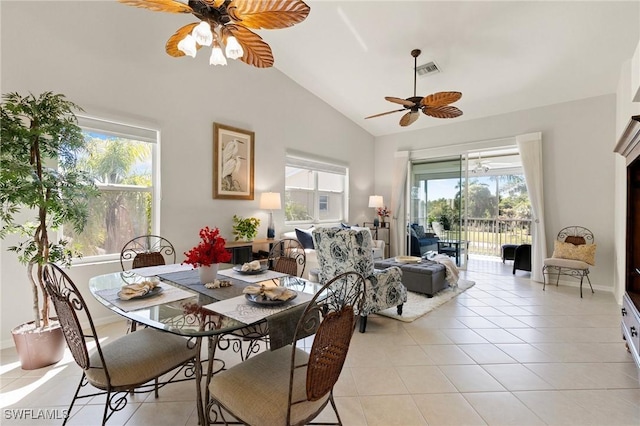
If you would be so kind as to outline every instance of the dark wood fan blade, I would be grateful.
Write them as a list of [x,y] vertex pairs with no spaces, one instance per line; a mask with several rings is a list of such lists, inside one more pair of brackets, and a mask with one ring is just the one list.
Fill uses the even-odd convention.
[[193,13],[193,9],[186,4],[175,0],[117,0],[124,4],[136,7],[148,9],[148,10],[175,13]]
[[310,8],[307,4],[300,0],[232,0],[227,10],[231,18],[243,26],[254,29],[277,29],[290,27],[303,21],[309,14]]
[[395,103],[403,105],[409,108],[415,106],[415,102],[409,101],[405,99],[394,97],[385,97],[385,100]]
[[[165,49],[168,54],[173,57],[180,57],[185,56],[185,53],[178,49],[178,43],[183,39],[193,30],[193,28],[199,24],[199,22],[195,22],[184,26],[177,30],[168,40],[166,44]],[[197,49],[201,49],[200,45],[196,44]]]
[[273,66],[274,61],[271,49],[269,45],[261,39],[261,37],[250,30],[241,25],[231,24],[222,26],[223,40],[230,35],[234,36],[242,47],[244,52],[243,57],[239,59],[248,64],[260,68],[267,68]]
[[423,113],[429,116],[437,118],[453,118],[461,116],[463,112],[454,106],[450,106],[442,106],[434,107],[426,106],[422,108]]
[[439,92],[432,94],[425,97],[420,102],[422,106],[435,107],[444,106],[452,103],[458,101],[461,97],[463,93],[457,92]]
[[419,116],[419,112],[417,111],[411,111],[403,115],[403,116],[400,120],[400,125],[404,127],[408,126],[417,120]]
[[382,116],[393,113],[398,112],[405,111],[405,109],[400,109],[398,110],[390,111],[373,115],[364,118],[367,119]]

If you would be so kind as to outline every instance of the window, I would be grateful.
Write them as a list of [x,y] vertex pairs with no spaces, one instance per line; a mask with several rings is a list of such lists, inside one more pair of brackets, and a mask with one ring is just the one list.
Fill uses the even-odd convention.
[[288,154],[286,159],[285,178],[285,224],[292,224],[334,222],[344,221],[347,216],[347,208],[348,168],[342,165],[318,161]]
[[78,154],[78,166],[91,174],[100,191],[100,196],[89,201],[89,218],[83,232],[76,235],[71,226],[63,227],[63,234],[84,257],[101,256],[108,258],[117,258],[125,243],[136,236],[152,233],[157,229],[156,191],[158,187],[157,158],[158,131],[95,119],[83,117],[79,117],[79,123],[88,145],[88,150]]

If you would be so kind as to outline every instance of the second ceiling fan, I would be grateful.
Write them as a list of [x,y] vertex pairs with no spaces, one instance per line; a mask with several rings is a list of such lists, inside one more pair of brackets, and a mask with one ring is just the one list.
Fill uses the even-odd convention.
[[400,120],[400,126],[408,126],[417,120],[420,111],[429,116],[437,118],[453,118],[461,116],[463,114],[461,110],[456,107],[449,105],[461,99],[462,93],[453,91],[439,92],[423,97],[416,97],[417,58],[422,52],[418,49],[413,49],[410,54],[414,57],[414,96],[405,99],[394,97],[385,97],[386,100],[403,106],[402,109],[395,110],[364,117],[367,119],[403,111],[407,111]]

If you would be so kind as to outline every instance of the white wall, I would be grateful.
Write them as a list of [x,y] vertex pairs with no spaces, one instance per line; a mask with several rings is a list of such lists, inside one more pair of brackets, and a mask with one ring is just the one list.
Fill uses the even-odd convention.
[[[366,203],[373,192],[373,137],[349,120],[275,69],[258,69],[232,60],[227,67],[210,67],[206,53],[195,58],[170,58],[164,51],[165,41],[181,26],[194,20],[191,16],[160,13],[125,6],[114,1],[98,2],[47,1],[43,2],[1,2],[1,92],[39,93],[48,90],[64,94],[90,113],[122,119],[133,124],[152,124],[161,130],[161,171],[162,189],[160,233],[173,242],[179,255],[196,244],[199,229],[204,225],[219,226],[225,236],[231,237],[232,214],[262,218],[259,236],[266,236],[267,212],[258,210],[259,193],[265,191],[284,191],[284,153],[288,149],[347,162],[350,168],[350,220],[355,223],[372,214]],[[255,132],[255,201],[244,201],[212,199],[213,121]],[[23,269],[12,254],[6,252],[7,240],[0,255],[1,320],[0,345],[10,344],[10,328],[31,318],[31,300]],[[119,263],[103,265],[74,266],[69,274],[85,290],[90,276],[119,270]],[[92,301],[91,308],[98,321],[107,320],[107,312]],[[283,232],[283,210],[274,212],[276,233]],[[295,27],[284,30],[295,36]],[[261,33],[267,42],[269,31]],[[279,52],[274,51],[276,66]]]
[[597,245],[596,266],[591,269],[591,280],[594,285],[613,291],[613,212],[614,162],[613,143],[615,136],[615,95],[609,95],[458,123],[454,121],[437,127],[385,136],[376,138],[376,170],[375,181],[376,193],[390,198],[392,170],[384,164],[397,150],[413,150],[505,138],[538,131],[542,133],[546,232],[548,255],[552,253],[554,241],[558,231],[563,227],[573,225],[585,226],[594,233]]

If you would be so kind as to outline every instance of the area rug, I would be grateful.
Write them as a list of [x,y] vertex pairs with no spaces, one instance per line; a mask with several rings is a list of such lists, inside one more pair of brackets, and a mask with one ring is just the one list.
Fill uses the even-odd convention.
[[448,287],[435,294],[431,299],[425,295],[409,291],[407,293],[407,301],[403,306],[403,312],[401,316],[397,314],[396,306],[376,313],[378,314],[396,319],[405,322],[412,322],[430,312],[475,285],[474,281],[459,279],[457,288],[453,289]]

